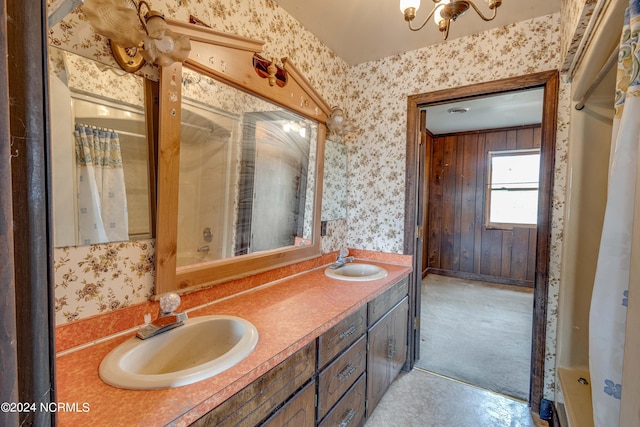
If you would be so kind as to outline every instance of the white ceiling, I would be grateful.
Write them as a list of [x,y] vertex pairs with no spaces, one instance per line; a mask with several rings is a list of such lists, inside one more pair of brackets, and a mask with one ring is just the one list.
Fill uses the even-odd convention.
[[[494,129],[517,126],[540,124],[542,120],[542,109],[544,92],[542,88],[533,89],[473,99],[428,107],[426,128],[434,135],[486,129]],[[462,113],[450,113],[449,109],[460,109],[465,107],[469,111]]]
[[[399,8],[400,0],[274,0],[284,9],[347,63],[353,65],[413,50],[442,42],[442,36],[432,19],[422,30],[416,32],[410,31]],[[498,8],[497,19],[486,23],[472,10],[451,24],[449,40],[536,17],[559,12],[562,0],[503,0],[502,6]],[[433,4],[431,0],[422,0],[415,22],[419,25],[429,13]],[[477,5],[487,16],[490,10],[484,0],[476,0]]]
[[[284,9],[347,63],[353,65],[386,57],[443,42],[441,34],[432,19],[422,30],[415,32],[409,30],[399,8],[400,0],[274,0]],[[516,94],[507,94],[495,97],[486,97],[468,101],[431,107],[427,111],[427,128],[435,135],[439,134],[540,123],[542,108],[542,90],[535,92],[527,91]],[[536,17],[552,14],[560,11],[562,0],[504,0],[494,21],[485,22],[472,10],[451,24],[449,40]],[[419,25],[429,13],[433,4],[431,0],[423,0],[415,21]],[[460,104],[471,109],[463,115],[450,114],[445,111]],[[490,10],[484,0],[476,0],[477,5],[487,16]]]

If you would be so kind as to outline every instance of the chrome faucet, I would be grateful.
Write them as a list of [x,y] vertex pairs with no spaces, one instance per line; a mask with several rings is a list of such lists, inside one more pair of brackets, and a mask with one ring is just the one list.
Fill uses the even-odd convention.
[[174,312],[180,304],[180,298],[178,294],[174,293],[169,293],[160,297],[160,308],[158,318],[152,322],[140,328],[137,333],[136,336],[141,339],[146,339],[155,336],[182,325],[187,318],[187,312]]
[[330,270],[331,269],[337,269],[343,266],[347,263],[349,262],[353,262],[354,258],[353,256],[348,256],[349,253],[347,248],[342,248],[335,262],[329,265]]

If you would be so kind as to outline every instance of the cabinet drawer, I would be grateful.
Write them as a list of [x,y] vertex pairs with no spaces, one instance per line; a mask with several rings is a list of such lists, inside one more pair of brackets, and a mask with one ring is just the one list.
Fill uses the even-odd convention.
[[366,374],[363,374],[332,410],[328,414],[318,427],[331,427],[335,426],[346,427],[355,427],[362,426],[364,422],[365,408]]
[[319,337],[319,345],[318,364],[319,368],[323,367],[337,355],[345,349],[363,334],[366,332],[366,323],[367,307],[363,306],[362,308],[341,321]]
[[215,408],[207,414],[192,424],[194,426],[255,426],[263,420],[276,408],[292,395],[314,375],[316,362],[316,343],[313,341],[240,391]]
[[368,325],[371,326],[376,322],[408,294],[408,276],[395,284],[382,294],[377,297],[368,304]]
[[319,419],[323,418],[326,414],[365,370],[366,366],[366,337],[362,336],[355,344],[326,368],[318,377],[318,392],[319,396],[318,409]]
[[299,392],[281,408],[266,421],[262,426],[275,427],[285,426],[308,427],[315,427],[315,382],[310,382],[304,389]]

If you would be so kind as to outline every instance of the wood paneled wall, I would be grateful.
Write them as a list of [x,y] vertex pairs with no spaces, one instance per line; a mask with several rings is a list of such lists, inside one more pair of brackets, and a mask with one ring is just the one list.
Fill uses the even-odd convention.
[[536,228],[514,228],[510,230],[487,229],[484,224],[487,170],[487,151],[518,149],[539,148],[541,141],[541,126],[534,126],[438,136],[432,138],[431,166],[427,184],[429,189],[427,217],[428,231],[425,241],[426,267],[428,271],[441,274],[520,285],[533,286],[535,270]]

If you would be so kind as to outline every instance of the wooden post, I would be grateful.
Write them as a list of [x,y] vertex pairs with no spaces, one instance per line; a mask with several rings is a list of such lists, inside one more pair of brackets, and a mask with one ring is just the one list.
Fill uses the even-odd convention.
[[[52,270],[49,258],[51,251],[51,235],[49,231],[49,215],[47,179],[48,142],[46,73],[47,65],[45,25],[46,3],[42,0],[6,0],[7,14],[11,18],[7,23],[9,96],[11,100],[9,114],[9,130],[14,156],[11,160],[15,281],[15,295],[19,393],[17,401],[34,403],[39,406],[55,400],[52,392],[54,383],[53,376],[54,359],[52,310],[53,292]],[[20,412],[20,424],[25,425],[48,425],[53,422],[50,411]]]
[[[0,370],[2,377],[0,384],[0,402],[18,402],[17,355],[15,309],[15,284],[14,279],[13,256],[12,201],[8,196],[11,192],[11,158],[9,128],[9,103],[8,80],[6,11],[5,2],[2,1],[0,11],[0,145],[0,209],[0,273]],[[12,412],[0,411],[0,425],[18,425],[18,413]]]

